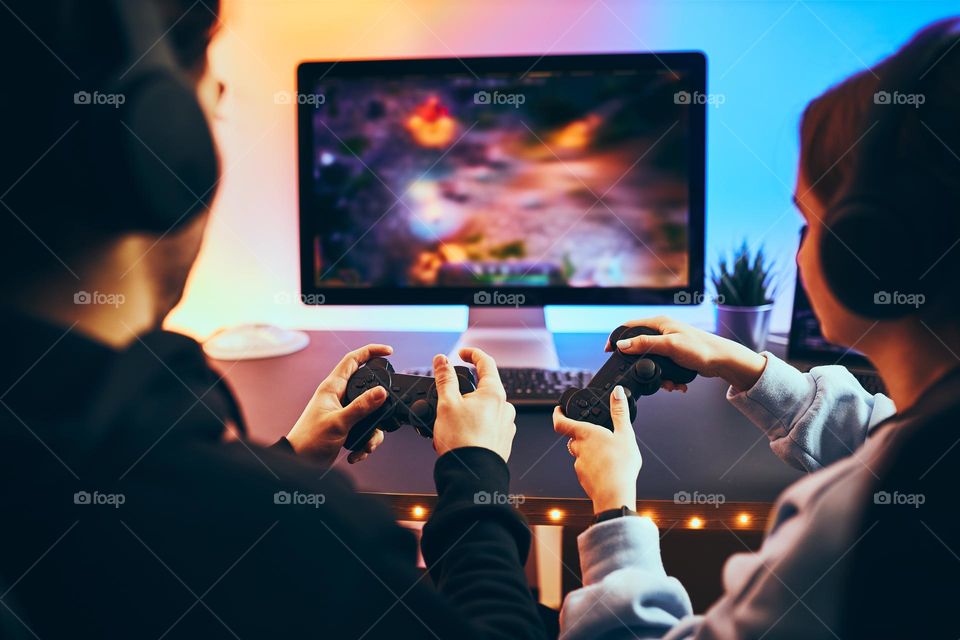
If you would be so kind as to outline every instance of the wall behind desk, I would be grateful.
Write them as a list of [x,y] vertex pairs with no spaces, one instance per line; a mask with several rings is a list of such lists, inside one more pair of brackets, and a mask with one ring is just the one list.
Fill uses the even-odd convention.
[[[213,51],[214,68],[228,86],[217,129],[226,167],[202,255],[193,273],[185,299],[168,320],[168,326],[202,338],[223,325],[259,321],[304,328],[380,328],[460,331],[466,324],[465,307],[402,308],[383,313],[347,308],[308,308],[295,303],[299,292],[295,108],[275,101],[275,94],[295,90],[295,67],[300,60],[390,57],[693,49],[707,52],[709,63],[709,92],[724,96],[723,105],[708,109],[707,263],[735,245],[744,234],[767,245],[786,270],[774,317],[774,328],[787,328],[793,291],[793,260],[800,221],[790,202],[796,164],[798,118],[807,101],[837,81],[888,54],[925,23],[956,12],[956,1],[780,1],[492,0],[225,0],[224,25]],[[625,318],[665,311],[698,324],[712,327],[713,309],[704,306],[685,308],[554,308],[547,315],[554,331],[607,331]]]

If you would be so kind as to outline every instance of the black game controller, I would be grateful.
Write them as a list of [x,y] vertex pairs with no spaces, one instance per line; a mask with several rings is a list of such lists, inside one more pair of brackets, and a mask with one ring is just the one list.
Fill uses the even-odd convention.
[[[353,426],[349,432],[344,447],[352,451],[363,449],[377,427],[389,433],[405,425],[412,425],[422,437],[432,438],[437,405],[438,394],[434,378],[430,377],[396,373],[387,359],[379,357],[372,359],[361,367],[350,378],[342,402],[344,407],[368,390],[382,385],[387,391],[388,397],[379,409]],[[476,391],[476,380],[472,369],[457,365],[456,370],[461,395]]]
[[623,386],[628,402],[631,423],[636,419],[636,397],[655,394],[664,379],[679,384],[690,383],[696,376],[696,372],[682,367],[665,357],[651,354],[635,355],[622,353],[616,346],[617,341],[643,335],[660,335],[657,330],[646,327],[634,327],[620,326],[611,333],[609,340],[614,351],[606,363],[596,374],[586,388],[568,388],[561,397],[559,404],[564,415],[570,418],[588,422],[612,429],[613,425],[610,410],[610,394],[616,385]]

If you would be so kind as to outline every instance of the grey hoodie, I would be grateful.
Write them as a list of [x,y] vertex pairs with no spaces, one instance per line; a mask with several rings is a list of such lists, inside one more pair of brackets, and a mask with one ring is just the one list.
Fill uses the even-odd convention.
[[561,639],[672,638],[776,638],[835,639],[839,634],[841,592],[852,551],[863,536],[858,526],[877,476],[873,468],[893,430],[888,428],[867,439],[870,430],[896,412],[888,397],[868,394],[845,368],[838,366],[817,367],[804,374],[766,352],[767,366],[754,387],[740,394],[728,389],[727,399],[768,435],[771,448],[783,461],[811,473],[786,489],[776,501],[764,543],[758,552],[732,555],[723,569],[724,595],[702,616],[693,616],[689,598],[679,581],[666,575],[661,561],[657,526],[647,517],[618,518],[591,527],[578,538],[584,587],[567,595],[561,613]]

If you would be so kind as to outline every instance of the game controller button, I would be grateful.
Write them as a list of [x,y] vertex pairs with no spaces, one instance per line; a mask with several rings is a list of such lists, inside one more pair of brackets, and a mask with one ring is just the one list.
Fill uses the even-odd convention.
[[651,380],[657,376],[657,366],[655,362],[646,358],[644,358],[639,360],[634,364],[633,373],[636,377],[642,380]]
[[398,393],[401,391],[401,387],[399,385],[395,385],[391,387],[391,389],[394,393]]
[[610,389],[612,385],[612,383],[608,382],[604,384],[603,389],[605,391]]
[[580,418],[587,418],[590,414],[590,412],[588,410],[584,410],[580,412]]
[[591,409],[591,414],[595,416],[599,416],[601,413],[601,411],[599,407],[593,407],[595,408]]
[[619,371],[625,371],[628,367],[629,366],[625,364],[621,364],[618,368]]
[[430,404],[426,401],[421,399],[414,402],[410,408],[410,413],[416,418],[417,422],[416,426],[418,431],[423,435],[422,429],[434,418],[434,411]]
[[577,401],[577,406],[584,408],[588,407],[588,403],[586,399],[581,399]]

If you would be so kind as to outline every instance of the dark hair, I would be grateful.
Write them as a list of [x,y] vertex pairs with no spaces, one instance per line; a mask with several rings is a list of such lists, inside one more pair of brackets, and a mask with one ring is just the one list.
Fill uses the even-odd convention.
[[[960,46],[954,46],[927,69],[918,69],[917,91],[927,97],[923,104],[909,111],[901,126],[896,147],[889,151],[894,154],[893,163],[921,181],[902,185],[905,191],[894,195],[908,202],[916,202],[917,192],[924,188],[931,196],[930,201],[959,203],[955,209],[917,212],[924,215],[953,215],[960,229],[960,130]],[[817,200],[825,206],[833,202],[850,175],[854,165],[859,140],[867,133],[871,123],[866,122],[880,86],[878,78],[891,63],[892,57],[839,83],[808,104],[802,117],[800,129],[800,169]],[[960,20],[955,18],[933,24],[920,31],[907,45],[929,39],[946,23]]]
[[[7,147],[0,158],[0,282],[7,285],[58,265],[89,245],[92,222],[97,218],[98,198],[78,197],[79,185],[85,184],[87,167],[96,161],[73,128],[78,122],[73,98],[75,91],[94,91],[129,58],[109,0],[6,0],[5,18],[0,21],[0,38],[15,55],[5,59],[3,73],[6,97],[0,104],[0,137]],[[220,0],[123,0],[133,2],[155,2],[175,56],[188,74],[196,76],[205,68],[207,49],[219,23]]]

